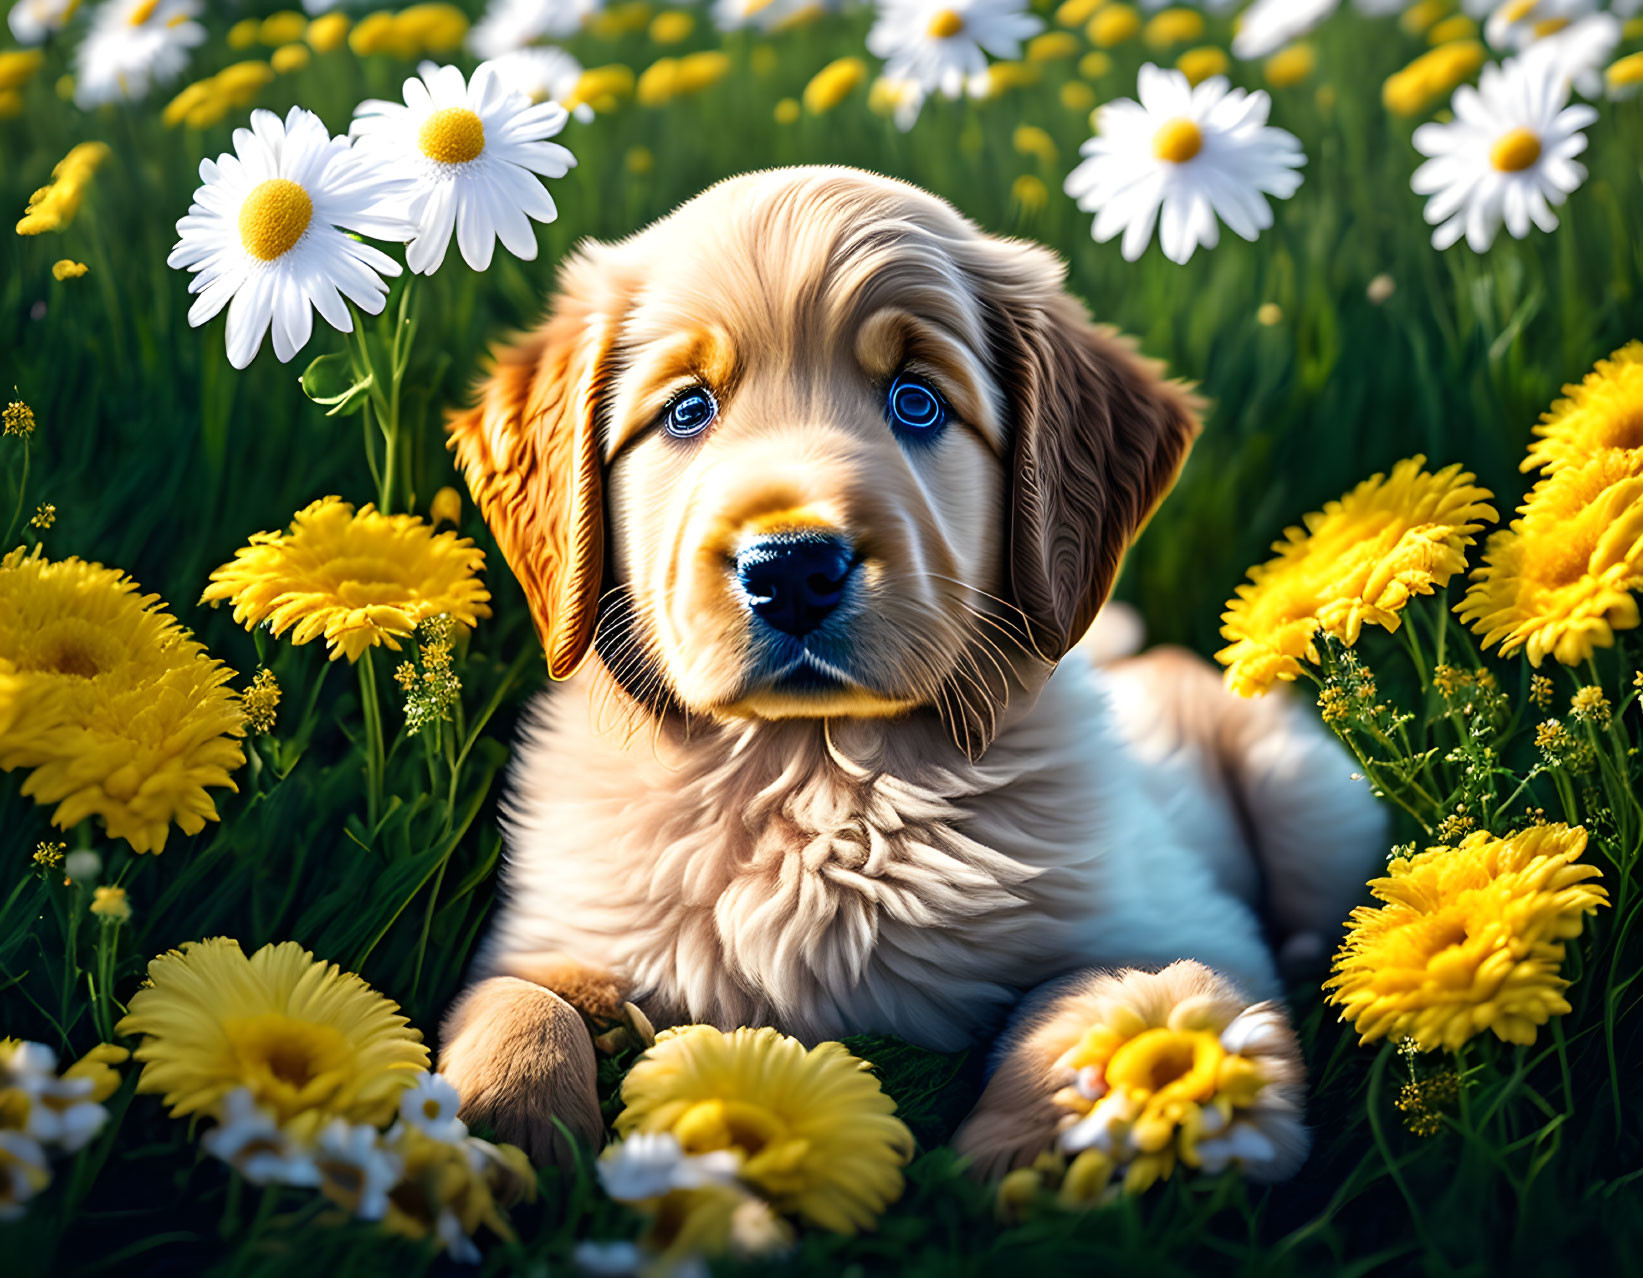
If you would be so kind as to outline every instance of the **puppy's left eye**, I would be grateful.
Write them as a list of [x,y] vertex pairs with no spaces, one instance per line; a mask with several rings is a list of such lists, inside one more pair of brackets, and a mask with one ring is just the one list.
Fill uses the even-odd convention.
[[904,372],[897,375],[887,391],[886,410],[892,426],[897,430],[911,437],[929,438],[940,432],[947,420],[948,408],[944,398],[928,381],[914,374]]
[[718,413],[717,401],[711,392],[704,387],[695,387],[682,392],[669,403],[663,414],[663,423],[668,433],[678,438],[687,438],[698,434],[712,422]]

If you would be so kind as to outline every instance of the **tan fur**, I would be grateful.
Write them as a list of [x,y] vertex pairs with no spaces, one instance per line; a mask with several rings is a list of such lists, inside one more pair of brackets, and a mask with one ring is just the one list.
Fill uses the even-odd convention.
[[[531,1115],[588,1102],[558,1038],[576,1014],[550,988],[592,1011],[629,996],[659,1023],[771,1024],[810,1040],[873,1030],[948,1050],[990,1038],[1028,991],[1068,972],[1196,958],[1262,998],[1277,984],[1256,916],[1261,876],[1224,743],[1244,741],[1147,694],[1146,667],[1061,659],[1083,637],[1112,584],[1124,550],[1170,485],[1197,430],[1195,402],[1063,292],[1064,265],[1042,247],[988,236],[926,192],[854,170],[811,168],[752,174],[719,185],[626,242],[580,247],[545,326],[502,354],[477,407],[452,418],[452,446],[531,603],[559,688],[532,707],[509,779],[506,888],[474,969],[488,1014],[452,1016],[446,1059],[494,1116],[515,1105]],[[734,578],[734,556],[752,537],[819,528],[848,542],[859,558],[846,600],[800,658],[837,680],[830,689],[796,689],[769,672],[769,646]],[[885,422],[884,389],[900,368],[933,380],[953,410],[936,442],[903,440]],[[721,410],[709,429],[686,441],[667,436],[657,417],[691,385],[709,386]],[[1361,847],[1326,856],[1308,891],[1362,882]],[[520,1054],[544,1021],[555,1053],[536,1076]],[[1278,723],[1274,749],[1313,741]],[[1288,779],[1277,768],[1268,801],[1281,807]]]
[[596,1066],[591,1039],[580,1015],[566,1000],[534,983],[513,977],[494,977],[470,986],[448,1012],[443,1027],[439,1070],[456,1084],[464,1100],[459,1114],[467,1123],[488,1125],[499,1139],[522,1147],[536,1162],[567,1164],[575,1157],[556,1121],[563,1124],[575,1140],[596,1151],[603,1142],[603,1124],[595,1088]]

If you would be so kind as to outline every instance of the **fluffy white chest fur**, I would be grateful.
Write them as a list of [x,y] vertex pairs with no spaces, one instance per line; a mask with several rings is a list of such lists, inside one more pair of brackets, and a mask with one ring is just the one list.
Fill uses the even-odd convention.
[[1098,670],[1077,654],[1062,663],[1032,705],[1015,707],[979,764],[902,723],[871,721],[761,723],[697,731],[686,745],[597,730],[585,678],[542,694],[515,757],[507,806],[507,874],[495,926],[479,960],[479,975],[508,969],[510,957],[552,955],[617,974],[656,1020],[776,1026],[809,1040],[875,1030],[950,1050],[994,1033],[1016,999],[1048,978],[1087,966],[1156,965],[1191,956],[1231,977],[1253,998],[1274,993],[1272,962],[1250,905],[1260,878],[1224,787],[1201,752],[1165,729],[1158,709],[1121,670]]

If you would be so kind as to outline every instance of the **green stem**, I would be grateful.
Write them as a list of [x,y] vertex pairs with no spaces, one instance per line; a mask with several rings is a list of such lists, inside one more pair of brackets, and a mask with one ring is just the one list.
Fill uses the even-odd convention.
[[361,689],[362,716],[364,721],[369,829],[373,840],[382,805],[384,758],[382,716],[373,661],[373,654],[368,648],[360,657],[358,666]]
[[22,514],[25,501],[30,459],[30,439],[26,434],[23,439],[23,460],[21,476],[18,484],[16,505],[4,539],[0,544],[0,549],[11,548],[12,538]]

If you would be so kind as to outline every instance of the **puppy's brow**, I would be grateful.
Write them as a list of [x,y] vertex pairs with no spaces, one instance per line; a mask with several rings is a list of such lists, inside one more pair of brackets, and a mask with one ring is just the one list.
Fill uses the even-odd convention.
[[976,430],[996,454],[1004,448],[1003,416],[999,402],[1000,393],[983,362],[969,346],[946,329],[898,307],[886,307],[867,316],[857,333],[853,355],[867,377],[882,382],[903,365],[912,365],[932,375],[952,402],[960,419]]
[[609,437],[606,441],[607,457],[613,455],[653,420],[669,398],[685,385],[700,382],[725,395],[735,381],[736,365],[735,346],[729,334],[717,326],[702,326],[633,347],[611,407]]

